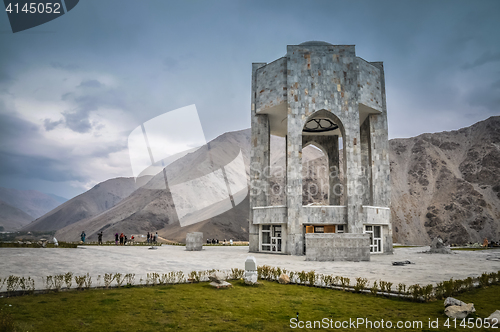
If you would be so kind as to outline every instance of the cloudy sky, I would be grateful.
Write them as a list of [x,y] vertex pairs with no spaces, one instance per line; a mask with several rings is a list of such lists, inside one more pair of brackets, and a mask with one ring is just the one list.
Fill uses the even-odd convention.
[[6,13],[0,15],[0,186],[21,189],[34,189],[70,198],[109,178],[132,175],[127,146],[127,135],[140,124],[163,113],[192,104],[196,105],[206,138],[210,140],[227,131],[239,130],[250,127],[250,86],[252,62],[270,62],[286,54],[286,46],[310,40],[321,40],[336,44],[356,44],[356,54],[368,61],[384,61],[386,78],[390,138],[415,136],[422,133],[458,129],[500,113],[500,1],[282,1],[251,1],[83,0],[69,13],[40,26],[13,35]]

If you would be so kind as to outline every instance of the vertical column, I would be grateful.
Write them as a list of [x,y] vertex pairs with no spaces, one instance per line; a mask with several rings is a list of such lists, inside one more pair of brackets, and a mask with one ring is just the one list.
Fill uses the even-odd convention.
[[[381,96],[382,98],[382,113],[377,115],[370,115],[371,148],[372,162],[373,206],[391,207],[390,173],[389,152],[388,130],[386,100],[384,67],[382,62],[371,62],[371,64],[380,69]],[[387,232],[384,232],[384,253],[390,254],[393,252],[392,241],[392,222],[388,220],[388,225]]]
[[254,63],[252,66],[252,85],[251,108],[251,144],[250,167],[250,208],[249,231],[249,252],[255,252],[259,251],[259,226],[253,224],[253,207],[268,206],[267,198],[268,180],[265,174],[264,169],[269,166],[270,160],[270,130],[268,116],[256,114],[257,92],[257,88],[256,73],[258,69],[266,65],[265,63]]
[[360,188],[362,196],[362,205],[373,206],[372,180],[371,176],[372,162],[372,157],[371,153],[372,149],[371,140],[371,136],[370,117],[367,117],[363,123],[360,128],[361,152],[361,159],[362,171],[361,184]]
[[287,205],[288,217],[287,228],[288,232],[287,237],[287,253],[294,255],[303,255],[303,249],[304,243],[302,225],[301,221],[302,217],[302,123],[297,109],[289,106],[288,113],[287,156],[286,154],[287,164]]

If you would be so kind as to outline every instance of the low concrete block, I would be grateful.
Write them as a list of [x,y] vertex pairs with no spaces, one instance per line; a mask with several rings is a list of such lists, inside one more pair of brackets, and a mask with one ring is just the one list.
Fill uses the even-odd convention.
[[190,233],[186,233],[186,250],[189,251],[200,251],[202,250],[203,242],[203,233],[201,232],[194,232]]
[[368,234],[361,234],[345,233],[341,234],[331,233],[313,233],[309,234],[306,234],[306,260],[313,261],[370,261],[370,239]]

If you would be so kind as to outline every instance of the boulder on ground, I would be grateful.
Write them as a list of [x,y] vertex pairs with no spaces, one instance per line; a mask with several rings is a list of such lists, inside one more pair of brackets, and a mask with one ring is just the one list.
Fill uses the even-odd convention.
[[491,324],[497,323],[500,324],[500,310],[497,310],[491,314],[486,320]]
[[444,304],[445,308],[453,305],[458,306],[462,306],[467,304],[459,300],[452,297],[447,297],[444,302]]
[[285,274],[281,274],[281,275],[278,280],[279,283],[282,284],[286,284],[290,283],[290,281],[289,276]]
[[209,275],[209,279],[212,283],[213,282],[220,284],[226,281],[226,275],[223,273],[219,271],[215,271],[217,272],[213,272]]
[[226,281],[223,281],[219,283],[217,282],[210,282],[210,285],[215,288],[219,289],[220,288],[229,288],[233,285]]
[[448,317],[452,318],[461,319],[465,318],[471,313],[475,312],[474,306],[473,302],[468,304],[459,306],[457,305],[453,305],[449,306],[445,309],[445,313]]
[[441,238],[437,237],[432,241],[430,248],[430,253],[450,254],[452,253],[451,249],[447,246],[446,246]]

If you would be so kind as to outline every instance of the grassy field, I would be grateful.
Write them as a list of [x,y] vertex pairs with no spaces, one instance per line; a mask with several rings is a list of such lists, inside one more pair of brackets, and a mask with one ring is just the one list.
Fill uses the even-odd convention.
[[[277,331],[290,330],[290,319],[295,317],[298,311],[300,321],[320,321],[325,318],[335,321],[363,318],[373,321],[391,321],[394,325],[399,321],[422,321],[422,327],[405,331],[438,331],[428,327],[428,321],[439,319],[439,331],[455,331],[443,326],[445,320],[443,300],[426,303],[415,303],[395,298],[387,298],[365,294],[356,294],[328,289],[295,285],[281,285],[275,282],[262,281],[261,286],[245,286],[242,281],[230,281],[235,287],[228,289],[214,289],[206,283],[105,289],[95,289],[24,296],[0,299],[0,318],[12,320],[16,331],[158,331],[171,330],[194,331]],[[485,318],[500,307],[500,286],[491,286],[462,294],[458,298],[468,303],[473,301],[477,312],[471,316]],[[369,330],[362,325],[359,331]],[[481,331],[475,328],[466,331]]]

